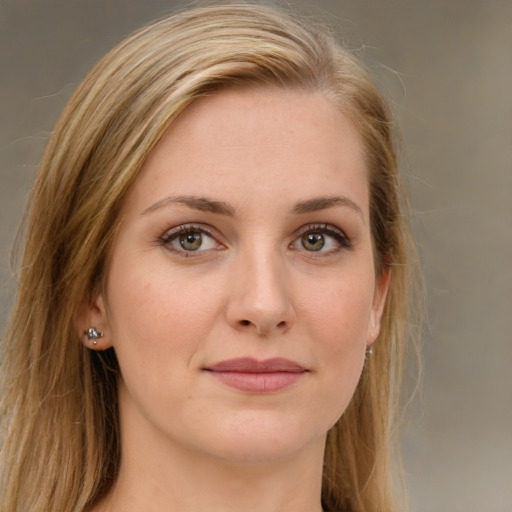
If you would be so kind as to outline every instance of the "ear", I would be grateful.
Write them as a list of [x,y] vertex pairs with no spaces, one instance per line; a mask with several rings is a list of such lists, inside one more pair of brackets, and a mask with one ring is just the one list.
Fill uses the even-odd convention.
[[79,308],[75,316],[75,327],[82,342],[87,348],[94,350],[104,350],[112,346],[110,328],[107,313],[102,295],[98,295],[93,301],[84,301]]
[[391,271],[390,267],[386,267],[382,271],[378,277],[377,275],[373,300],[369,320],[367,338],[367,347],[371,346],[378,336],[381,328],[381,320],[385,304],[390,282],[391,275]]

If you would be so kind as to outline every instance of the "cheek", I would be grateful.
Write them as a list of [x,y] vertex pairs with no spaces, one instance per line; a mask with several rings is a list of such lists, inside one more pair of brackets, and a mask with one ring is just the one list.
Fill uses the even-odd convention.
[[201,335],[202,330],[207,330],[206,324],[216,304],[212,292],[218,288],[207,279],[199,280],[187,275],[169,271],[169,266],[166,262],[154,264],[150,261],[129,262],[118,258],[109,277],[108,290],[109,288],[108,300],[115,337],[120,342],[126,338],[137,344],[142,344],[147,348],[155,345],[164,340],[170,343],[179,338],[181,346],[187,346],[187,341]]
[[301,307],[303,314],[309,318],[310,332],[311,337],[318,337],[320,345],[327,345],[334,350],[350,350],[354,347],[361,349],[366,347],[366,340],[370,319],[374,290],[374,282],[371,272],[354,272],[342,280],[334,278],[325,283],[315,291],[308,289],[308,293],[303,295]]
[[355,274],[349,279],[334,281],[319,294],[310,295],[304,302],[304,316],[309,320],[305,323],[309,336],[314,342],[311,347],[312,355],[316,362],[322,388],[317,391],[324,397],[323,412],[328,411],[327,428],[331,427],[343,413],[350,401],[359,381],[364,364],[367,336],[373,293],[373,283],[365,273],[359,276]]
[[194,360],[194,356],[201,348],[211,329],[218,301],[207,290],[215,291],[219,286],[210,286],[203,281],[200,286],[195,284],[198,280],[182,278],[174,272],[172,276],[165,266],[132,263],[118,258],[109,277],[108,288],[108,300],[109,318],[113,344],[119,363],[127,396],[131,398],[123,403],[137,403],[137,409],[151,419],[155,406],[162,409],[162,404],[174,403],[185,398],[181,393],[192,388],[193,372],[189,372]]
[[109,277],[108,288],[108,300],[109,316],[113,343],[124,379],[129,387],[137,386],[147,389],[162,387],[161,383],[167,381],[171,373],[186,378],[186,370],[195,353],[211,328],[211,322],[214,315],[215,300],[206,293],[209,288],[215,290],[215,287],[196,287],[193,279],[180,279],[176,274],[172,275],[165,265],[148,265],[145,261],[131,262],[118,258]]

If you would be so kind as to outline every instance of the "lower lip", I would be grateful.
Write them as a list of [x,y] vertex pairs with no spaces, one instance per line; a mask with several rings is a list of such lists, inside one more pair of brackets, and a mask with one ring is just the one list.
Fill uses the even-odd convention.
[[282,390],[294,384],[304,376],[305,372],[255,372],[212,371],[211,374],[220,381],[228,386],[242,391],[254,393],[269,393]]

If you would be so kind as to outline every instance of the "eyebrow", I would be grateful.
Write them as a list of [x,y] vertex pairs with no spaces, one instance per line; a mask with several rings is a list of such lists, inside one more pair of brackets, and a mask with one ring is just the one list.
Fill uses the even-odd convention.
[[233,217],[235,214],[235,209],[227,203],[220,201],[212,200],[204,197],[192,196],[169,196],[151,205],[142,212],[142,216],[166,206],[173,204],[180,204],[196,210],[219,214]]
[[364,219],[363,211],[356,203],[347,197],[339,196],[332,196],[328,197],[319,197],[297,203],[293,209],[293,213],[298,214],[302,214],[314,212],[338,206],[348,207],[356,212]]
[[[180,204],[196,210],[234,217],[236,212],[234,207],[228,203],[198,196],[169,196],[147,207],[142,213],[143,216],[154,211],[172,204]],[[364,221],[364,216],[361,208],[353,201],[347,197],[339,196],[332,196],[328,197],[320,197],[307,200],[301,201],[294,206],[292,213],[299,215],[323,210],[339,206],[347,207],[353,210],[361,216]]]

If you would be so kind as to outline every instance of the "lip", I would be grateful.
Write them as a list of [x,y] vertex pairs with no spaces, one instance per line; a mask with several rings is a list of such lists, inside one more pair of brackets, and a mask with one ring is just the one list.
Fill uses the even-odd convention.
[[238,358],[219,362],[204,369],[217,379],[227,386],[243,391],[253,393],[270,393],[282,390],[292,385],[304,377],[308,370],[301,365],[293,361],[282,358],[275,358],[259,361],[252,358]]

